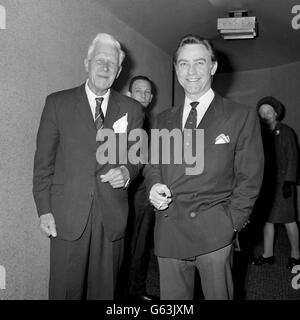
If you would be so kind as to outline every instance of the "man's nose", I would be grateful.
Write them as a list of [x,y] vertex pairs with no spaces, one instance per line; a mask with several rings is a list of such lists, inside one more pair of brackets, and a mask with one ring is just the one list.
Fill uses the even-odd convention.
[[190,65],[189,70],[188,68],[188,73],[191,74],[195,74],[196,72],[195,66],[194,65]]
[[108,62],[104,62],[103,67],[104,71],[108,71],[109,69],[109,63]]

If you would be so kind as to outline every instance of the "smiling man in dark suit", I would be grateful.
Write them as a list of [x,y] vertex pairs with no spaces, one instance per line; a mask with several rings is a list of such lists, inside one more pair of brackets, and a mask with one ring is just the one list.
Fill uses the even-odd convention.
[[123,241],[128,214],[127,185],[138,174],[139,166],[128,164],[108,164],[100,165],[96,160],[96,152],[101,142],[96,141],[97,130],[114,128],[122,122],[122,130],[126,133],[133,129],[142,127],[144,114],[139,103],[110,89],[115,80],[119,76],[125,55],[119,43],[110,35],[101,33],[97,35],[89,48],[85,64],[89,79],[79,87],[51,94],[47,97],[37,136],[37,146],[34,162],[33,192],[40,221],[40,228],[51,239],[49,295],[49,299],[113,299],[117,281],[117,275],[123,259]]
[[254,108],[246,107],[223,98],[211,89],[212,79],[218,66],[215,54],[209,42],[195,35],[188,35],[181,40],[174,58],[174,62],[178,80],[185,92],[185,100],[180,106],[166,110],[158,116],[154,127],[158,129],[179,130],[183,132],[189,129],[193,140],[184,140],[182,153],[189,149],[190,145],[199,147],[200,141],[194,141],[196,129],[204,129],[204,170],[200,173],[188,175],[186,169],[189,165],[176,163],[171,153],[171,164],[147,165],[145,171],[150,200],[156,209],[156,221],[154,238],[156,254],[159,262],[161,299],[175,299],[184,300],[193,299],[195,270],[198,269],[201,279],[202,289],[205,299],[233,299],[233,289],[231,266],[232,243],[236,233],[241,230],[247,222],[261,185],[263,170],[263,152],[258,120]]

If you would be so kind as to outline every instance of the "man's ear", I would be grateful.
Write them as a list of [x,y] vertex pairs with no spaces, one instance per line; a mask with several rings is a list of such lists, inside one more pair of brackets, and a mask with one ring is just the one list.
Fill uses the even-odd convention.
[[213,76],[216,72],[218,67],[218,63],[216,60],[213,64],[211,71],[211,75]]
[[127,91],[126,94],[126,96],[131,97],[132,97],[132,95],[130,91]]
[[178,76],[178,72],[177,65],[175,62],[173,65],[177,76]]
[[116,76],[116,80],[118,78],[122,70],[122,66],[120,66],[118,72]]
[[151,94],[149,105],[151,103],[153,98],[153,94]]

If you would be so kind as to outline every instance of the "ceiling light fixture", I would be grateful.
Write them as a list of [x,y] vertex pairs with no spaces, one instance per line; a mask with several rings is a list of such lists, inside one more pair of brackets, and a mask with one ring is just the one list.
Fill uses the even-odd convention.
[[218,18],[217,24],[217,28],[222,37],[226,40],[235,39],[254,39],[257,35],[257,24],[256,17],[253,16],[251,17],[248,16],[248,10],[236,10],[234,11],[228,11],[228,18]]

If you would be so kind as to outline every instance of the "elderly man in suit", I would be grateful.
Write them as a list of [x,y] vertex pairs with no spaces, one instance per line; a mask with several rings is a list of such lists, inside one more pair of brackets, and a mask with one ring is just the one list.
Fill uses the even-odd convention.
[[[195,269],[200,273],[202,289],[205,299],[220,299],[224,300],[233,298],[233,285],[231,271],[232,244],[236,234],[247,222],[261,185],[263,170],[263,152],[258,120],[254,108],[246,107],[223,98],[211,89],[212,79],[217,69],[217,62],[215,54],[209,42],[196,35],[188,35],[181,40],[174,58],[174,62],[178,80],[185,92],[185,99],[181,106],[166,110],[160,114],[154,127],[158,129],[179,130],[190,130],[187,136],[192,135],[192,140],[184,140],[183,149],[178,153],[184,153],[189,144],[196,145],[204,142],[204,168],[197,173],[187,174],[187,161],[180,164],[171,156],[171,164],[148,164],[145,171],[150,200],[156,209],[156,221],[154,238],[156,254],[159,262],[161,299],[171,299],[188,300],[193,299]],[[204,141],[195,141],[196,129],[204,129]]]
[[122,262],[124,238],[128,212],[127,185],[138,174],[139,165],[116,163],[99,164],[96,160],[96,152],[102,141],[96,141],[97,130],[115,128],[114,124],[124,119],[123,129],[127,132],[143,125],[144,113],[139,103],[112,90],[111,86],[120,73],[125,55],[118,41],[108,34],[99,33],[89,47],[87,57],[84,62],[88,77],[87,81],[81,86],[49,95],[43,111],[37,136],[37,147],[34,160],[33,192],[40,221],[40,228],[50,239],[50,266],[49,299],[113,299],[117,281],[117,275]]

